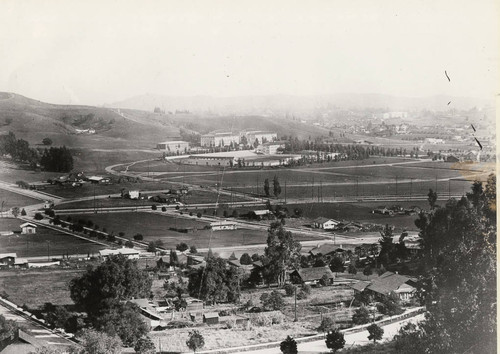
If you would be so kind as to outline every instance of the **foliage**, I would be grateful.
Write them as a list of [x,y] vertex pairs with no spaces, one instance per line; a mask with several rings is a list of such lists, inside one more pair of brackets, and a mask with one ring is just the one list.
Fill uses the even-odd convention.
[[434,209],[436,205],[437,197],[438,197],[436,192],[431,189],[430,188],[427,197],[428,195],[428,201],[431,208],[432,209]]
[[240,258],[240,263],[243,265],[249,265],[253,263],[252,259],[248,253],[243,253],[241,257]]
[[286,275],[286,271],[290,268],[298,268],[300,261],[300,255],[301,245],[299,242],[295,241],[292,233],[284,229],[282,224],[278,222],[273,222],[268,231],[267,246],[265,249],[265,256],[268,258],[269,262],[266,267],[268,271],[268,284],[272,281],[277,281],[279,286],[285,285]]
[[42,140],[43,145],[52,145],[53,142],[52,139],[51,139],[47,137]]
[[373,273],[372,269],[370,265],[367,265],[363,270],[363,274],[368,277],[369,276],[373,274]]
[[128,346],[133,346],[142,337],[148,333],[148,327],[142,319],[140,315],[140,310],[135,304],[129,303],[121,303],[119,304],[114,304],[101,315],[96,318],[92,321],[95,328],[108,334],[113,336],[115,335],[119,336],[123,343]]
[[43,215],[42,214],[37,212],[34,216],[34,219],[37,220],[41,220],[43,219]]
[[124,244],[124,246],[128,248],[132,248],[134,247],[134,243],[130,240],[127,240]]
[[377,340],[381,340],[383,336],[384,331],[381,327],[374,323],[371,324],[371,325],[367,327],[368,333],[369,333],[368,338],[369,340],[373,340],[374,342],[374,344]]
[[349,274],[353,274],[353,275],[357,274],[357,269],[355,265],[353,264],[349,264],[348,268],[348,272]]
[[344,272],[345,268],[343,260],[340,257],[336,256],[331,259],[329,266],[333,273],[334,272]]
[[139,354],[152,354],[156,353],[156,349],[154,344],[150,337],[146,336],[147,337],[140,338],[136,343],[134,347],[135,352]]
[[293,296],[295,292],[296,288],[296,286],[292,284],[288,283],[284,286],[284,288],[286,296]]
[[109,257],[107,260],[96,267],[89,267],[81,277],[73,279],[70,283],[70,291],[71,297],[77,306],[86,311],[91,319],[121,301],[133,298],[141,298],[149,296],[151,289],[152,281],[146,273],[138,269],[137,264],[121,255]]
[[204,339],[200,332],[196,330],[194,330],[189,332],[189,336],[187,341],[186,342],[187,347],[192,350],[195,354],[197,350],[203,348],[203,347],[205,343]]
[[157,206],[156,205],[152,205],[151,208],[153,210],[157,210]]
[[490,176],[484,189],[482,183],[475,182],[470,193],[458,200],[449,200],[444,207],[438,208],[429,213],[421,213],[415,223],[420,228],[424,250],[424,264],[427,269],[425,276],[421,278],[419,295],[427,306],[428,313],[425,320],[417,326],[408,326],[402,329],[395,339],[396,346],[403,353],[415,353],[402,347],[410,341],[416,343],[421,352],[434,353],[491,353],[496,351],[496,223],[495,207],[496,197],[494,192],[495,176]]
[[284,341],[282,341],[280,345],[280,349],[283,354],[297,354],[298,352],[297,347],[297,343],[292,337],[288,336],[287,337]]
[[176,250],[181,251],[179,252],[183,252],[189,249],[189,247],[186,243],[182,242],[176,245]]
[[368,323],[370,320],[370,315],[369,310],[364,306],[362,306],[355,310],[355,311],[352,317],[352,322],[357,325],[362,324]]
[[96,331],[92,329],[88,329],[81,332],[77,337],[78,337],[81,348],[76,347],[72,347],[70,351],[71,354],[120,354],[122,351],[122,344],[119,338],[115,336],[111,336],[105,333]]
[[15,322],[11,320],[7,320],[3,315],[0,315],[0,341],[15,334],[18,328],[18,326]]
[[270,188],[269,179],[266,178],[264,182],[264,189],[265,195],[266,197],[270,196]]
[[334,330],[327,333],[325,342],[326,342],[327,349],[328,348],[334,353],[338,350],[342,349],[345,345],[345,343],[344,334],[342,333],[338,330]]
[[70,150],[64,146],[62,147],[50,147],[50,149],[45,149],[41,157],[40,162],[41,165],[44,170],[52,172],[70,172],[73,168],[73,158],[71,154]]
[[134,240],[138,241],[142,241],[143,239],[143,235],[139,233],[133,236]]
[[206,267],[197,270],[193,270],[189,275],[188,291],[191,296],[199,298],[206,301],[225,302],[237,302],[240,296],[239,279],[239,272],[237,268],[233,267],[226,268],[226,263],[223,259],[213,256],[207,259]]
[[196,246],[192,245],[191,247],[190,245],[190,252],[191,254],[195,254],[198,253]]
[[273,179],[273,193],[277,198],[281,193],[281,189],[279,181],[277,176],[275,175]]
[[263,306],[266,310],[271,310],[275,311],[280,310],[284,308],[285,304],[283,297],[280,292],[274,290],[270,293],[263,293],[260,298],[261,301]]
[[328,317],[323,317],[319,327],[318,326],[318,331],[323,332],[328,332],[333,330],[336,328],[336,324],[334,319],[331,317],[326,316]]
[[6,135],[0,135],[0,155],[4,155],[7,154],[11,156],[13,160],[27,162],[32,165],[36,164],[39,160],[39,155],[37,150],[30,147],[28,142],[22,139],[16,139],[15,134],[11,132]]

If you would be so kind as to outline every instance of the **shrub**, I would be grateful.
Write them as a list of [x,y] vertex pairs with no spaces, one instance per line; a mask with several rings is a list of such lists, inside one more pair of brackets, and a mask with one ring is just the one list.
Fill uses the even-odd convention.
[[135,235],[134,236],[134,240],[138,241],[142,241],[143,239],[143,235],[139,233]]
[[323,318],[319,327],[318,326],[318,331],[324,332],[328,332],[333,330],[336,328],[336,324],[333,318],[331,317],[323,317]]
[[34,217],[35,220],[41,220],[43,219],[43,215],[40,213],[36,213]]
[[369,334],[368,339],[374,341],[374,344],[377,340],[381,340],[384,332],[384,330],[376,324],[374,323],[367,327],[367,329]]
[[357,325],[362,324],[368,323],[370,320],[370,314],[368,310],[365,306],[362,306],[356,310],[352,317],[352,319],[353,323]]
[[198,212],[197,215],[198,218],[201,218],[202,214],[203,213]]
[[166,210],[166,207],[163,206],[161,209],[162,212],[166,212],[167,208]]
[[294,285],[289,283],[284,286],[284,289],[287,296],[293,296],[296,288]]
[[278,291],[274,290],[270,293],[271,294],[265,293],[261,295],[260,299],[264,307],[265,308],[269,310],[281,310],[284,306],[285,304],[282,296]]
[[125,245],[125,247],[129,248],[133,248],[134,246],[133,242],[129,240],[127,240],[124,245]]
[[345,341],[343,333],[342,333],[337,330],[333,330],[335,331],[328,332],[328,333],[325,340],[327,348],[328,348],[334,353],[338,350],[343,348],[345,345]]
[[280,345],[280,349],[283,354],[297,354],[298,352],[297,348],[297,344],[295,340],[292,337],[288,336],[287,337]]

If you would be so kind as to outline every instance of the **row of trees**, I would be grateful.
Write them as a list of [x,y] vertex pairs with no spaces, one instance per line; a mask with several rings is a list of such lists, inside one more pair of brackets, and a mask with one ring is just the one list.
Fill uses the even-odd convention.
[[[281,188],[278,177],[275,175],[273,179],[273,193],[276,198],[281,194]],[[270,196],[270,185],[269,180],[267,177],[264,182],[264,192],[267,198],[268,197]]]

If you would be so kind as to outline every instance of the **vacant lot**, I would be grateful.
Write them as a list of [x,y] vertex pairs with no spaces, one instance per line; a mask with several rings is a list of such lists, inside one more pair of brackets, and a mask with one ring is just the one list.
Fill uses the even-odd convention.
[[41,201],[33,198],[12,192],[0,189],[0,202],[1,208],[0,212],[5,211],[13,207],[17,207],[22,208],[23,206],[40,203]]
[[[101,228],[105,228],[108,233],[113,232],[117,235],[120,231],[125,233],[125,237],[132,238],[135,234],[140,233],[143,235],[146,242],[159,239],[163,241],[165,248],[174,248],[179,242],[185,242],[198,248],[221,247],[244,245],[262,244],[266,243],[268,233],[264,230],[242,229],[218,231],[213,231],[204,229],[208,224],[195,218],[189,219],[182,217],[173,217],[169,215],[159,213],[135,212],[122,213],[82,214],[76,215],[72,215],[72,220],[82,219],[91,220]],[[186,233],[170,230],[171,226],[173,228],[193,228],[193,230]],[[312,236],[305,236],[297,235],[297,240],[311,240]]]
[[[18,257],[37,257],[42,256],[46,257],[59,256],[68,254],[69,256],[77,254],[96,254],[105,247],[73,236],[42,227],[38,227],[36,234],[25,235],[16,233],[8,236],[0,236],[0,248],[1,252],[16,253]],[[7,227],[2,223],[2,230],[19,230],[19,220],[15,219],[17,222],[10,223]]]
[[74,278],[80,276],[84,270],[68,270],[59,268],[56,270],[52,269],[38,270],[22,270],[0,271],[0,288],[9,296],[9,300],[15,303],[19,306],[26,305],[30,308],[36,308],[47,302],[59,305],[63,305],[74,304],[70,297],[69,288],[69,282]]

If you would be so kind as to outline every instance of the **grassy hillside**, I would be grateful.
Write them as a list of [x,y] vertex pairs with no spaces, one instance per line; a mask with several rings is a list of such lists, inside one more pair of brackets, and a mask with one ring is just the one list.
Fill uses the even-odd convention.
[[[55,145],[67,145],[73,147],[96,149],[135,149],[140,148],[144,149],[153,148],[156,142],[179,136],[179,129],[167,124],[160,124],[146,116],[141,119],[132,119],[126,115],[119,114],[111,109],[87,106],[55,105],[42,102],[11,93],[0,93],[0,132],[12,131],[20,138],[27,140],[33,145],[40,144],[43,138],[48,137],[52,139]],[[78,129],[87,129],[89,128],[95,129],[96,134],[76,134]]]

